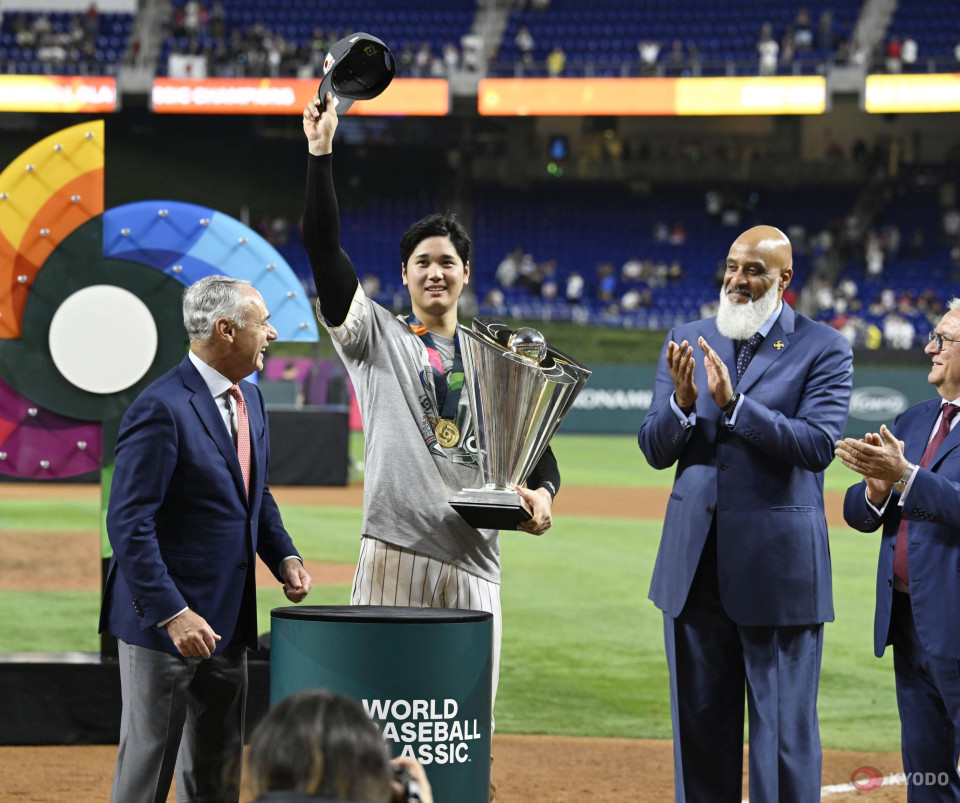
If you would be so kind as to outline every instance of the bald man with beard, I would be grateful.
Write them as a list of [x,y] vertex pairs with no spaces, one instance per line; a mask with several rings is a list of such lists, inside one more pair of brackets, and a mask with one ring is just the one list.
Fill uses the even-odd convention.
[[657,469],[676,467],[649,596],[663,614],[670,683],[677,801],[722,803],[742,801],[744,693],[749,713],[749,790],[751,803],[819,800],[822,757],[816,709],[824,622],[833,620],[830,556],[823,498],[823,473],[844,430],[852,387],[852,351],[841,334],[796,312],[781,300],[793,274],[791,245],[779,229],[760,225],[741,234],[729,249],[717,317],[678,326],[667,335],[658,368],[653,401],[638,434],[639,445],[648,462]]

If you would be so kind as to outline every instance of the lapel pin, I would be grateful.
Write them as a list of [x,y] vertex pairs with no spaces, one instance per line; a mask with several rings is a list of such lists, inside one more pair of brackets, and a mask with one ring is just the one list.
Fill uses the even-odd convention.
[[778,351],[784,348],[786,346],[785,345],[781,340],[777,340],[774,344],[774,348]]

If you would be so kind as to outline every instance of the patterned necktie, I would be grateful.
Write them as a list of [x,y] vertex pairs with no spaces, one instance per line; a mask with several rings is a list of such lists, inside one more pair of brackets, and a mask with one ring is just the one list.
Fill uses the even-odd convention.
[[229,388],[228,392],[234,399],[236,403],[237,422],[236,447],[247,496],[249,497],[251,456],[249,426],[246,404],[238,385],[234,384]]
[[[949,403],[943,405],[940,425],[936,433],[927,446],[920,461],[919,466],[923,468],[928,468],[940,446],[949,434],[951,427],[951,421],[960,409],[957,405]],[[902,515],[896,538],[893,567],[895,576],[905,585],[909,585],[908,550],[907,546],[908,526],[908,519]]]
[[738,383],[747,367],[754,355],[763,337],[760,333],[756,333],[747,340],[742,342],[736,363]]

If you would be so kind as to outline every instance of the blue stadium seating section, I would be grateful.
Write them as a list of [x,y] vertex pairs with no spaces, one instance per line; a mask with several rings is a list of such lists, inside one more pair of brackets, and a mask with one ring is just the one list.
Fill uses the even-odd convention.
[[[786,229],[791,224],[802,224],[811,235],[821,230],[827,222],[844,216],[853,205],[855,190],[832,189],[828,197],[818,188],[753,193],[743,186],[728,191],[725,196],[746,202],[739,225],[728,226],[706,214],[702,189],[696,185],[657,186],[649,197],[637,198],[619,183],[602,186],[556,186],[523,193],[490,187],[478,199],[476,213],[476,255],[474,283],[481,299],[494,282],[493,273],[505,254],[520,245],[538,261],[557,260],[561,296],[566,278],[576,269],[586,281],[584,309],[572,312],[564,302],[545,303],[518,289],[507,292],[507,304],[522,316],[586,317],[592,322],[653,328],[667,326],[700,317],[701,306],[717,299],[716,271],[734,238],[747,227],[763,223]],[[593,300],[597,290],[596,266],[603,262],[613,263],[618,280],[612,295],[618,300],[629,287],[619,280],[621,265],[632,257],[681,262],[684,277],[652,289],[652,306],[605,321],[604,303]],[[678,221],[685,223],[686,239],[682,246],[656,241],[652,232],[659,221],[671,226]],[[810,272],[810,255],[798,250],[794,260],[796,289],[803,285]]]
[[[960,168],[930,168],[919,166],[905,170],[896,182],[896,191],[875,221],[876,230],[894,224],[900,229],[901,243],[899,255],[885,260],[883,273],[875,277],[868,277],[862,253],[852,254],[841,277],[850,277],[859,287],[858,297],[865,307],[860,316],[868,322],[881,326],[883,316],[871,314],[866,309],[885,288],[891,288],[898,298],[904,295],[916,300],[928,292],[942,303],[954,297],[960,297],[960,269],[951,263],[951,246],[942,233],[943,210],[940,204],[941,185],[948,181],[960,188]],[[917,335],[924,343],[931,323],[924,311],[919,309],[905,315],[913,324]],[[918,230],[922,235],[922,245],[913,245],[912,240]]]
[[954,50],[960,40],[960,17],[956,0],[911,0],[900,2],[888,29],[888,35],[897,35],[902,39],[909,35],[917,42],[921,69],[925,70],[921,63],[926,59],[932,58],[948,61],[953,60]]
[[[620,184],[597,185],[565,184],[560,179],[555,185],[522,191],[490,185],[476,189],[471,284],[481,301],[496,284],[495,272],[502,259],[519,245],[538,262],[556,260],[559,297],[549,302],[519,287],[504,290],[506,312],[515,317],[581,321],[603,325],[662,328],[700,317],[701,306],[717,299],[716,270],[736,235],[749,226],[766,223],[785,229],[792,224],[802,224],[811,236],[830,223],[843,220],[854,205],[857,189],[811,187],[787,190],[731,189],[725,194],[746,204],[739,225],[727,226],[706,214],[702,186],[657,186],[651,195],[639,199]],[[409,302],[400,274],[399,236],[416,219],[442,208],[431,198],[376,200],[362,206],[341,203],[342,241],[360,276],[373,272],[381,281],[380,303],[398,307]],[[611,315],[606,312],[607,304],[596,300],[598,263],[612,262],[618,279],[613,295],[618,300],[629,287],[619,280],[621,265],[632,257],[681,262],[685,277],[652,289],[652,306],[636,311]],[[297,234],[279,250],[313,293],[309,265]],[[653,230],[658,221],[685,223],[687,235],[683,246],[655,241]],[[565,281],[572,271],[580,272],[586,283],[583,305],[575,308],[563,299]],[[811,254],[798,248],[794,256],[794,287],[799,290],[811,271]],[[505,311],[486,309],[490,315]]]
[[[451,42],[459,48],[460,38],[470,31],[476,12],[475,3],[470,0],[418,0],[415,9],[386,0],[370,0],[361,4],[334,2],[327,0],[279,0],[266,4],[259,0],[222,0],[228,39],[235,28],[244,32],[257,22],[298,46],[309,46],[316,26],[342,36],[351,31],[366,31],[384,40],[398,58],[404,45],[418,47],[424,42],[428,42],[434,55],[439,56],[445,43]],[[163,44],[157,74],[166,74],[167,55],[175,46],[186,52],[190,45],[188,37],[170,38]],[[201,36],[198,43],[201,51],[215,43],[208,37]],[[187,0],[173,0],[174,7],[182,8]]]
[[[739,74],[755,74],[758,61],[756,44],[763,23],[771,22],[774,38],[779,42],[787,26],[792,24],[802,3],[787,3],[775,0],[738,0],[734,2],[708,3],[698,0],[608,0],[587,4],[577,0],[553,0],[546,11],[525,10],[513,12],[505,32],[497,61],[500,74],[512,75],[519,56],[514,40],[520,27],[527,26],[537,44],[533,54],[534,68],[524,71],[524,75],[543,75],[546,56],[558,43],[567,56],[565,76],[594,75],[616,77],[624,74],[623,65],[630,65],[635,76],[639,67],[637,45],[640,40],[655,40],[662,44],[658,62],[665,64],[672,41],[679,40],[687,47],[694,42],[698,50],[702,75],[725,75],[732,64]],[[818,20],[822,11],[829,8],[834,14],[834,41],[849,37],[860,11],[862,0],[834,0],[806,6],[812,21],[815,48],[796,61],[801,72],[811,73],[832,56],[834,49],[816,50]],[[780,71],[793,73],[792,65]]]
[[[99,14],[99,30],[95,41],[96,51],[96,65],[90,65],[68,58],[66,62],[54,68],[38,59],[36,48],[25,48],[17,45],[13,25],[20,12],[4,12],[0,29],[0,70],[10,74],[48,74],[73,75],[82,74],[115,75],[124,58],[128,39],[134,25],[134,15],[125,13],[113,13],[103,12]],[[74,12],[48,12],[52,30],[55,34],[69,31]],[[34,21],[40,12],[32,12],[25,14],[29,23]]]

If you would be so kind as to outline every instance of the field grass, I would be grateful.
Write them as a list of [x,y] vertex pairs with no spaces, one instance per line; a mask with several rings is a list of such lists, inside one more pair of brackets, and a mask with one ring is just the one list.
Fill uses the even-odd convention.
[[[646,597],[660,533],[660,521],[564,517],[541,539],[514,532],[502,534],[504,635],[501,681],[497,707],[497,731],[578,735],[670,738],[668,683],[662,641],[662,617]],[[830,748],[894,750],[900,742],[890,659],[877,660],[872,653],[873,589],[877,550],[875,538],[837,527],[831,531],[837,621],[826,628],[819,708],[823,745]],[[94,592],[39,592],[0,590],[0,651],[96,651],[98,595]],[[597,437],[560,435],[553,444],[566,484],[670,487],[672,471],[653,472],[644,462],[632,437]],[[286,505],[283,510],[286,524],[305,558],[350,564],[357,558],[360,510]],[[96,502],[0,500],[0,521],[6,530],[95,531],[99,515]],[[319,587],[311,594],[311,604],[346,604],[350,588],[345,584]],[[288,604],[278,587],[260,591],[258,602],[261,627],[266,630],[270,609]],[[832,466],[827,473],[827,489],[842,490],[855,479],[845,468]]]

